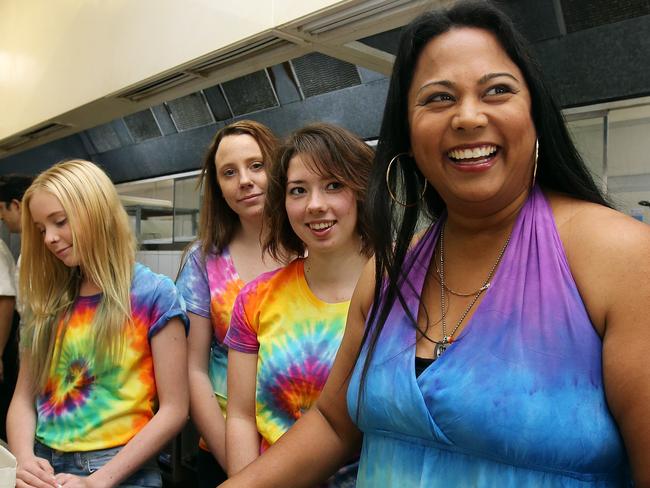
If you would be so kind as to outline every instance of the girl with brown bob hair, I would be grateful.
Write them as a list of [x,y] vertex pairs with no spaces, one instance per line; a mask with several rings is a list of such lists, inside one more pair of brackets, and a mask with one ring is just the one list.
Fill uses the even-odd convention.
[[189,248],[177,281],[177,285],[186,302],[190,320],[188,364],[192,418],[202,437],[198,457],[199,486],[213,487],[225,478],[225,423],[227,351],[223,344],[234,300],[244,284],[263,272],[276,268],[278,264],[271,258],[264,259],[260,237],[267,181],[266,170],[277,145],[275,135],[265,126],[252,120],[241,120],[224,127],[216,133],[207,151],[200,179],[203,191],[198,240]]
[[[230,349],[228,377],[229,398],[226,435],[229,475],[235,474],[255,459],[264,450],[275,442],[315,403],[327,378],[342,338],[351,296],[360,274],[370,255],[363,204],[374,152],[361,140],[346,130],[329,124],[314,124],[294,132],[282,146],[270,171],[265,213],[268,229],[263,246],[275,259],[285,259],[292,255],[300,256],[281,269],[261,275],[242,289],[235,303],[226,342]],[[349,463],[328,480],[327,486],[350,486],[356,476],[356,463]]]

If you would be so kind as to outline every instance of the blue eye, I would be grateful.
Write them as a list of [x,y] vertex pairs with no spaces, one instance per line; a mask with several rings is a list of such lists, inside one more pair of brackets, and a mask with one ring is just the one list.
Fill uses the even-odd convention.
[[222,175],[225,177],[229,177],[234,176],[236,172],[235,170],[231,168],[228,168],[222,171]]

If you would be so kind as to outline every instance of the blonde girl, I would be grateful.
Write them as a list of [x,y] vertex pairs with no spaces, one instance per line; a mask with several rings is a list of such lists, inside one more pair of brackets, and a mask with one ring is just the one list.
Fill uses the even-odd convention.
[[25,194],[23,201],[20,291],[24,299],[24,308],[19,379],[8,416],[9,446],[18,459],[17,487],[66,487],[161,486],[160,475],[152,458],[180,430],[186,419],[188,407],[185,330],[187,318],[172,281],[135,262],[135,245],[126,214],[108,175],[88,161],[72,160],[55,165],[38,176]]

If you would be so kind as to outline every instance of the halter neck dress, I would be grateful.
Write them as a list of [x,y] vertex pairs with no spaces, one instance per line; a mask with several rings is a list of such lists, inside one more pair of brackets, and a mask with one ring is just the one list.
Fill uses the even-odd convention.
[[[350,381],[347,398],[350,415],[364,434],[357,487],[580,487],[616,487],[630,485],[629,469],[622,440],[607,405],[604,392],[601,362],[602,342],[593,327],[572,276],[548,202],[539,188],[534,188],[517,218],[508,248],[481,303],[454,343],[416,379],[414,368],[416,332],[399,304],[394,306],[378,340],[359,403],[360,378],[367,351],[364,346]],[[404,269],[409,271],[401,288],[412,316],[417,316],[418,300],[444,217],[426,233],[408,256]]]

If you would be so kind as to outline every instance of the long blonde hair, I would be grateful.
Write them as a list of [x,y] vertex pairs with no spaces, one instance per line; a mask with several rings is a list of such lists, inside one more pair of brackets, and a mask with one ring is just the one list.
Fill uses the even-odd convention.
[[[121,332],[130,321],[130,290],[135,260],[135,240],[130,228],[127,215],[108,176],[93,163],[81,160],[71,160],[58,163],[39,175],[25,193],[22,208],[21,270],[19,284],[24,303],[22,341],[23,351],[29,355],[33,377],[33,387],[36,392],[45,387],[54,355],[58,324],[63,321],[61,338],[65,333],[69,312],[78,295],[83,275],[101,289],[102,296],[93,320],[94,351],[89,351],[89,355],[94,354],[96,364],[101,365],[105,359],[113,360],[122,354]],[[69,268],[46,248],[43,236],[34,224],[30,209],[30,201],[36,192],[47,192],[59,200],[68,220],[72,236],[73,251],[79,260],[79,267]]]

